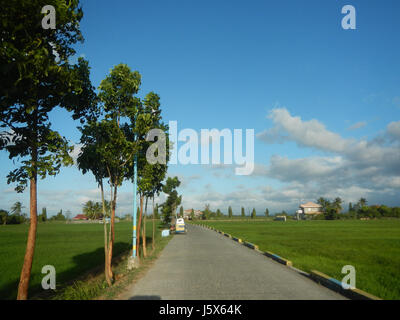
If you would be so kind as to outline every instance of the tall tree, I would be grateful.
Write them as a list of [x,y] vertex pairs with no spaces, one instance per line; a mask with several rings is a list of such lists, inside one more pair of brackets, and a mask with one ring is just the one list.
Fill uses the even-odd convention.
[[322,210],[325,214],[327,212],[327,208],[328,210],[331,206],[331,204],[329,200],[325,198],[321,197],[317,200],[317,203],[321,205],[322,206]]
[[62,208],[57,214],[57,215],[52,217],[54,220],[59,221],[65,221],[66,219],[64,215],[63,214]]
[[337,214],[341,213],[342,209],[342,205],[343,201],[340,197],[336,197],[334,201],[332,202],[332,206],[336,211]]
[[78,161],[78,165],[84,174],[90,171],[92,172],[100,188],[102,203],[102,217],[108,216],[107,212],[104,188],[104,179],[107,179],[110,186],[110,209],[111,222],[107,231],[106,219],[103,219],[104,226],[105,248],[105,274],[107,283],[111,286],[113,279],[113,275],[111,266],[112,258],[112,251],[114,240],[114,224],[117,193],[118,186],[122,183],[124,172],[127,166],[131,165],[130,160],[133,157],[129,154],[134,153],[135,147],[125,139],[125,135],[113,121],[102,120],[101,122],[92,122],[81,129],[82,134],[81,141],[83,146]]
[[205,205],[205,210],[203,212],[202,219],[204,220],[209,219],[209,218],[211,214],[210,205],[208,204]]
[[180,210],[179,213],[180,217],[183,217],[184,213],[184,211],[183,206],[180,206]]
[[44,208],[43,206],[41,215],[39,215],[38,220],[42,222],[48,221],[47,220],[47,210],[45,206]]
[[367,204],[367,200],[364,198],[360,198],[358,202],[359,207],[361,207],[361,208],[366,206]]
[[22,214],[22,208],[24,208],[24,207],[21,202],[17,201],[19,202],[15,202],[11,208],[11,213],[17,215],[17,216],[21,216]]
[[269,210],[267,207],[265,211],[265,216],[268,217],[269,215]]
[[111,219],[110,228],[111,236],[109,242],[109,272],[112,278],[111,264],[115,232],[114,227],[118,188],[133,164],[134,150],[135,142],[130,140],[132,122],[121,124],[121,118],[124,117],[130,119],[134,118],[138,112],[140,106],[139,99],[133,96],[139,91],[141,80],[141,76],[138,71],[133,71],[125,64],[119,64],[113,68],[108,76],[101,82],[100,87],[99,97],[106,113],[106,121],[109,127],[110,142],[102,153],[107,171],[109,184],[111,189]]
[[[142,102],[138,103],[139,109],[136,117],[132,121],[134,128],[132,131],[136,134],[130,139],[135,139],[140,147],[137,158],[138,164],[138,186],[141,204],[138,223],[137,252],[139,252],[142,213],[143,199],[145,196],[147,204],[148,197],[153,199],[153,232],[152,247],[155,248],[155,229],[154,206],[154,196],[159,194],[163,187],[163,183],[167,170],[167,164],[169,160],[169,140],[167,135],[168,127],[162,121],[160,102],[160,98],[154,91],[147,94]],[[143,231],[142,235],[143,251],[145,253],[145,236]],[[133,171],[131,170],[127,176],[133,180]],[[157,141],[155,150],[153,147],[152,139]],[[164,147],[160,149],[157,147],[159,142]],[[149,157],[155,157],[156,161],[152,161]],[[157,157],[160,155],[161,161]]]
[[78,159],[79,166],[85,173],[90,170],[94,175],[100,187],[102,201],[103,217],[107,216],[106,204],[104,194],[104,188],[103,179],[107,179],[111,189],[110,195],[111,217],[110,230],[106,232],[106,221],[104,218],[105,239],[106,271],[105,269],[107,283],[111,285],[113,279],[113,275],[111,265],[114,240],[114,228],[115,214],[117,195],[117,189],[122,183],[125,167],[131,165],[130,160],[134,151],[134,146],[126,140],[124,134],[115,122],[104,120],[99,123],[91,123],[82,130],[82,135],[81,142],[84,146],[81,155]]
[[[17,183],[16,192],[22,192],[30,184],[30,222],[26,250],[19,283],[17,299],[27,299],[29,283],[34,254],[37,224],[37,177],[44,178],[48,175],[56,175],[62,165],[69,165],[73,163],[69,153],[72,149],[64,138],[56,131],[52,130],[49,115],[53,109],[59,106],[73,112],[73,119],[79,119],[92,108],[95,95],[89,79],[89,64],[81,57],[76,65],[71,64],[69,60],[75,53],[72,46],[83,38],[78,26],[83,14],[78,0],[65,1],[61,0],[52,0],[45,3],[40,0],[3,1],[0,15],[2,22],[0,54],[0,74],[3,81],[0,87],[0,126],[6,129],[0,135],[0,149],[8,150],[10,159],[17,158],[20,166],[8,175],[8,183]],[[43,30],[41,23],[42,18],[41,9],[46,4],[52,4],[57,10],[57,28]]]
[[241,207],[241,217],[245,217],[245,211],[244,207]]
[[233,214],[231,206],[229,206],[228,210],[228,214],[229,218],[232,218]]
[[94,219],[93,218],[95,215],[95,205],[93,201],[89,200],[83,206],[82,211],[84,215],[90,219]]
[[122,122],[121,119],[133,119],[138,111],[138,98],[133,96],[138,92],[141,80],[140,74],[136,71],[132,72],[126,64],[119,64],[112,69],[110,73],[101,83],[99,87],[99,97],[105,116],[101,121],[90,121],[84,127],[80,128],[81,134],[82,151],[78,159],[79,168],[85,173],[89,171],[93,173],[100,188],[102,200],[103,216],[106,216],[106,209],[103,179],[107,179],[110,187],[110,214],[111,218],[109,231],[106,230],[106,224],[104,218],[105,250],[105,272],[107,282],[110,286],[113,280],[112,263],[113,247],[115,239],[115,231],[114,227],[118,188],[121,184],[132,166],[134,153],[138,152],[138,145],[127,136],[132,134],[132,122]]
[[[95,202],[91,200],[90,200],[83,204],[83,206],[82,211],[87,218],[92,219],[99,219],[103,217],[102,204],[103,203]],[[105,199],[106,216],[109,216],[110,206],[110,202],[106,200]]]
[[255,208],[253,208],[251,216],[251,218],[254,218],[252,219],[256,218],[256,212]]
[[176,189],[180,184],[178,177],[173,177],[175,178],[168,177],[162,190],[164,193],[168,195],[167,199],[166,200],[162,205],[162,210],[163,214],[164,222],[169,223],[171,219],[171,215],[175,215],[177,206],[179,206],[181,202],[182,198],[182,196],[178,196]]

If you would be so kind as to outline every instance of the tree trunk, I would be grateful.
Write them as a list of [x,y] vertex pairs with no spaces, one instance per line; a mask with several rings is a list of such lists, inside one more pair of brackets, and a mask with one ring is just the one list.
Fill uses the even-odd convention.
[[115,213],[116,209],[117,195],[117,185],[115,185],[114,190],[114,198],[112,204],[112,208],[111,225],[112,241],[114,244],[115,240]]
[[138,232],[137,238],[136,249],[138,257],[139,257],[140,239],[141,224],[143,208],[143,195],[140,195],[140,208],[139,219],[137,228]]
[[154,200],[154,196],[153,194],[152,204],[153,210],[153,214],[152,219],[153,225],[152,242],[152,249],[154,252],[155,246],[155,217]]
[[32,176],[30,180],[30,224],[28,233],[28,237],[24,261],[20,277],[20,282],[19,282],[17,298],[19,300],[26,300],[28,297],[28,291],[31,272],[34,254],[36,237],[37,227],[37,173],[36,169],[37,161],[37,151],[36,149],[32,151]]
[[109,273],[108,254],[108,239],[107,235],[106,218],[106,210],[104,196],[104,192],[102,180],[100,184],[101,190],[102,203],[103,211],[103,215],[104,235],[104,240],[105,260],[105,267],[104,271],[107,284],[110,286],[112,285],[111,278],[110,280]]
[[110,230],[109,238],[108,255],[108,275],[111,281],[113,280],[112,264],[113,246],[115,238],[115,232],[114,228],[115,220],[116,200],[117,196],[117,185],[115,185],[114,188],[114,192],[111,192],[111,209]]
[[147,207],[148,197],[146,197],[145,206],[145,213],[143,219],[143,227],[142,238],[143,256],[145,258],[147,257],[146,242],[146,225],[147,211]]

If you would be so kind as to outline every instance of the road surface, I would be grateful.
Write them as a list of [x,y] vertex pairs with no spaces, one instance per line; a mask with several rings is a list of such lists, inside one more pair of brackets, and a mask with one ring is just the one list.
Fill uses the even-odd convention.
[[278,263],[216,232],[189,224],[187,234],[176,234],[164,249],[160,256],[148,272],[121,296],[122,299],[144,300],[149,299],[192,300],[230,300],[241,299],[245,300],[294,299],[310,300],[317,299],[345,299],[344,297],[314,282],[296,271]]

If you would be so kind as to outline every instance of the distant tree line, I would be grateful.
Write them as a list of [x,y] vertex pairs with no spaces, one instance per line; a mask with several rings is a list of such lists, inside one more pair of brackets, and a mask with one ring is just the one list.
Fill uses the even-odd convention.
[[[212,211],[209,204],[206,204],[202,214],[201,219],[205,220],[210,219],[226,218],[231,219],[235,216],[233,212],[232,208],[230,205],[228,208],[227,214],[225,214],[219,209],[215,210],[217,211]],[[249,210],[248,218],[249,217],[253,219],[257,217],[256,210],[254,207],[251,212],[251,214]],[[243,218],[247,217],[246,216],[244,207],[241,207],[241,212],[240,216]],[[265,217],[269,217],[269,210],[267,207],[264,212]],[[194,212],[193,215],[192,219],[194,219]]]
[[[21,223],[29,222],[29,219],[26,213],[22,213],[22,210],[24,207],[20,201],[14,203],[14,204],[9,211],[0,208],[0,225],[23,224]],[[42,207],[42,213],[38,215],[38,222],[57,221],[65,221],[70,219],[71,214],[69,209],[64,216],[62,209],[55,215],[48,217],[47,214],[47,209]]]
[[25,222],[28,221],[27,215],[26,213],[22,213],[22,210],[24,207],[21,202],[17,202],[11,207],[10,212],[6,210],[2,209],[0,209],[0,223],[1,225],[12,224],[20,224]]
[[324,219],[328,220],[345,219],[351,219],[374,218],[393,217],[400,218],[400,207],[389,207],[385,205],[368,205],[367,198],[361,198],[354,204],[350,202],[347,213],[342,213],[342,205],[343,201],[339,196],[332,201],[328,199],[321,197],[316,202],[322,206],[323,214],[317,216],[313,219]]
[[[391,217],[400,218],[400,207],[391,207],[384,205],[368,205],[368,202],[366,198],[361,198],[354,204],[350,202],[347,212],[343,212],[343,200],[339,197],[337,197],[332,200],[322,197],[321,197],[315,201],[322,206],[322,214],[314,215],[312,219],[321,220],[352,219],[364,219]],[[203,220],[223,218],[226,219],[232,219],[234,215],[231,206],[228,207],[227,214],[222,213],[219,208],[214,211],[210,209],[210,205],[206,204],[205,208],[201,217]],[[253,219],[257,217],[256,210],[254,207],[251,212],[248,210],[247,218],[248,217]],[[280,211],[282,212],[274,213],[273,216],[284,216],[288,217],[292,216],[284,210]],[[241,206],[241,212],[240,217],[245,218],[246,217],[245,208]],[[264,217],[269,217],[270,213],[267,207],[264,212]],[[192,219],[195,218],[193,213]]]

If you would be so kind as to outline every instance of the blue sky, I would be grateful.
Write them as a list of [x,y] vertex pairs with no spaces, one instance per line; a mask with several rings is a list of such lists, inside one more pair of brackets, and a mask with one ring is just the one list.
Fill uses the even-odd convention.
[[[313,201],[320,196],[332,198],[340,195],[346,202],[365,197],[372,203],[400,204],[400,146],[400,47],[398,34],[400,29],[400,1],[266,1],[101,1],[87,0],[82,2],[84,17],[80,26],[86,41],[77,47],[77,53],[90,61],[92,83],[97,87],[113,66],[122,62],[142,74],[140,97],[153,90],[160,95],[165,122],[178,120],[178,129],[244,129],[255,129],[255,156],[256,168],[251,176],[236,176],[232,167],[223,168],[195,165],[170,165],[169,176],[178,175],[182,181],[183,204],[185,208],[203,209],[206,203],[225,212],[230,204],[238,214],[242,205],[247,211],[255,207],[259,215],[268,207],[272,213],[284,210],[293,212],[301,201]],[[44,205],[52,215],[60,209],[69,210],[74,214],[80,213],[82,202],[100,197],[92,175],[82,176],[75,166],[63,169],[59,175],[39,182],[39,212]],[[2,150],[0,176],[0,207],[8,210],[17,199],[28,206],[28,192],[17,195],[6,181],[6,174],[15,167]],[[51,114],[52,126],[76,145],[79,141],[79,132],[67,112],[58,110]],[[118,209],[119,215],[132,212],[132,184],[128,182],[121,188]],[[356,8],[357,30],[343,30],[341,7],[349,3]]]

